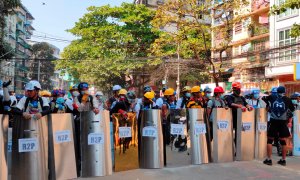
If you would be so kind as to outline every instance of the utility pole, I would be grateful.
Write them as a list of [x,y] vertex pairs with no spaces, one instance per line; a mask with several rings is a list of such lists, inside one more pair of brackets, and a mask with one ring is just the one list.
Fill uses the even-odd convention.
[[180,97],[180,47],[178,42],[177,51],[177,64],[178,62],[177,67],[177,80],[176,85],[177,83],[177,87],[176,91],[177,93],[176,95],[178,100]]
[[40,81],[40,60],[38,60],[38,81]]

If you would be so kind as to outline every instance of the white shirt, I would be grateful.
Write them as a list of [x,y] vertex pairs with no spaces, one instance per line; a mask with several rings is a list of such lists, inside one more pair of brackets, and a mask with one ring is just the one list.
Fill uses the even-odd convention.
[[[24,111],[25,109],[25,105],[27,97],[22,97],[24,98],[21,98],[16,107],[19,109]],[[49,106],[49,102],[45,97],[41,97],[43,102],[43,105],[44,107]]]
[[163,98],[158,98],[155,103],[159,108],[161,108],[164,102],[163,103]]
[[246,99],[246,101],[249,105],[254,106],[258,106],[255,108],[266,108],[266,104],[263,100],[259,99],[258,100],[252,99]]

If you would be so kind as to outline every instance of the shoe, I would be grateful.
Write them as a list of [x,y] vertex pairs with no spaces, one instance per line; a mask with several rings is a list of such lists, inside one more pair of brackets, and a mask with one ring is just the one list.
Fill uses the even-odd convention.
[[284,160],[280,159],[277,163],[283,166],[286,166],[286,160]]
[[271,159],[269,160],[267,159],[262,162],[265,164],[271,166],[272,164],[272,160]]

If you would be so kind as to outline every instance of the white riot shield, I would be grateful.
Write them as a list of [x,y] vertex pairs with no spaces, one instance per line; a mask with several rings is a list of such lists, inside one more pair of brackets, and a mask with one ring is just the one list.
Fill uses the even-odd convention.
[[0,115],[0,179],[3,180],[1,179],[5,180],[8,179],[8,168],[7,151],[7,146],[8,128],[8,116],[1,114]]
[[96,115],[91,111],[85,112],[81,112],[80,118],[81,124],[81,136],[80,134],[81,140],[81,176],[83,177],[100,176],[104,176],[112,174],[111,148],[110,141],[109,113],[110,112],[106,111],[101,111]]
[[58,180],[73,179],[77,178],[76,164],[74,144],[73,123],[73,114],[52,114],[48,116],[49,146],[49,160],[50,178],[48,179]]
[[249,161],[254,159],[255,153],[255,111],[250,111],[242,112],[240,108],[237,111],[237,139],[236,156],[236,160],[241,161]]
[[168,113],[167,121],[165,125],[165,138],[166,160],[166,165],[169,167],[183,166],[190,165],[191,163],[191,159],[190,155],[191,147],[188,125],[188,120],[187,116],[186,109],[170,109]]
[[255,131],[255,159],[259,159],[260,160],[264,159],[267,155],[267,126],[268,116],[267,112],[265,108],[261,108],[259,109],[255,109],[255,122],[256,126]]
[[134,113],[127,113],[128,117],[126,120],[121,114],[117,113],[113,115],[113,120],[114,142],[114,161],[114,170],[115,172],[128,170],[135,169],[139,169],[138,152],[138,141],[137,136],[138,132],[136,114]]
[[293,155],[296,156],[300,156],[300,110],[298,110],[294,112],[293,123]]
[[210,153],[208,149],[208,144],[210,144],[210,140],[207,136],[209,132],[207,127],[207,123],[204,120],[204,109],[188,109],[189,113],[189,120],[190,128],[189,133],[191,140],[191,152],[192,164],[200,164],[209,163],[209,155]]
[[12,153],[12,160],[11,179],[35,180],[48,179],[48,142],[47,121],[47,117],[44,117],[38,120],[33,119],[29,120],[25,120],[22,116],[14,116],[13,132]]
[[213,154],[213,162],[219,163],[228,162],[232,162],[234,158],[233,143],[233,136],[232,127],[233,129],[232,122],[232,113],[230,109],[218,108],[213,108],[212,114],[213,120]]

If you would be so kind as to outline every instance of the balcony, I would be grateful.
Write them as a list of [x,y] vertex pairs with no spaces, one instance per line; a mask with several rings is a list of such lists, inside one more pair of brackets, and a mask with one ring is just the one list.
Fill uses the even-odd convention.
[[16,26],[17,32],[22,33],[20,34],[25,34],[25,30],[23,26],[21,24],[17,24]]
[[16,67],[16,69],[26,72],[30,71],[29,70],[29,68],[21,64],[17,64]]
[[19,22],[25,22],[25,18],[26,19],[24,15],[22,13],[18,12],[17,14],[17,18]]
[[269,11],[269,6],[270,2],[266,0],[252,0],[251,7],[252,14],[257,14],[264,13]]
[[260,35],[268,34],[269,32],[269,24],[265,25],[254,25],[250,27],[250,32],[249,32],[251,37],[262,36]]

